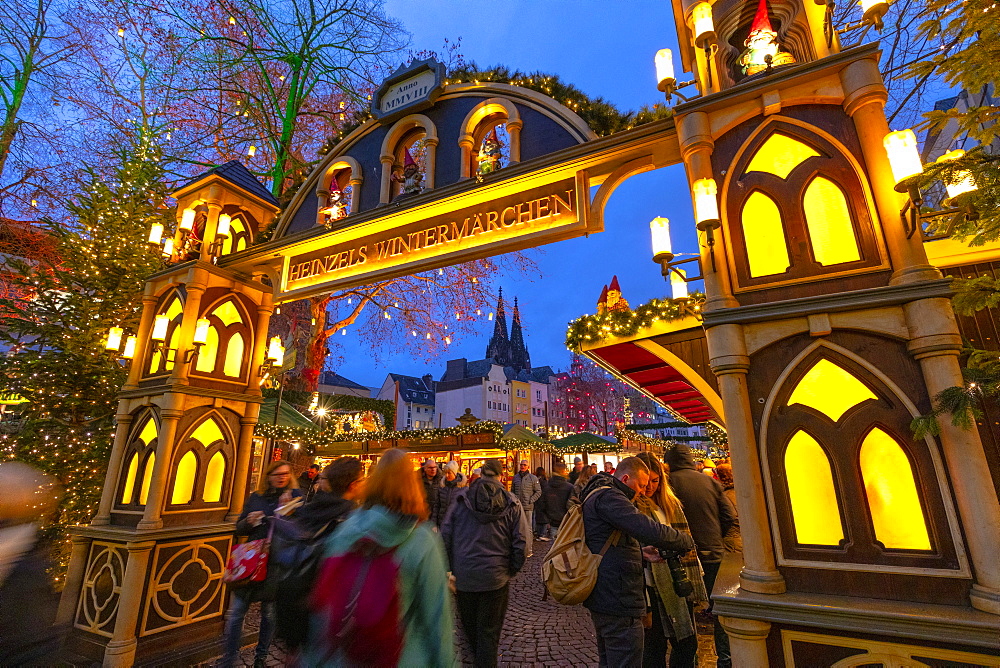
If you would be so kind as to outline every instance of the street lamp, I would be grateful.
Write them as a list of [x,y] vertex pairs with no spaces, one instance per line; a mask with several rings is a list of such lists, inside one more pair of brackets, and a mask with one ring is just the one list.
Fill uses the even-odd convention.
[[672,57],[672,51],[669,49],[661,49],[656,54],[654,58],[657,80],[657,89],[664,93],[668,104],[670,103],[672,96],[676,94],[680,98],[685,101],[689,99],[677,91],[681,88],[694,84],[694,80],[679,84],[676,81]]
[[[961,214],[968,220],[978,215],[970,203],[960,206],[955,206],[956,197],[978,189],[971,173],[964,169],[949,179],[945,184],[949,197],[942,203],[953,208],[921,213],[920,208],[923,202],[922,195],[919,188],[919,176],[923,174],[923,165],[917,146],[917,138],[911,129],[887,133],[883,141],[884,147],[889,160],[896,191],[908,194],[908,199],[899,213],[908,237],[912,236],[920,225],[920,221],[939,217],[950,214]],[[964,151],[950,151],[939,158],[937,162],[946,162],[964,157]]]

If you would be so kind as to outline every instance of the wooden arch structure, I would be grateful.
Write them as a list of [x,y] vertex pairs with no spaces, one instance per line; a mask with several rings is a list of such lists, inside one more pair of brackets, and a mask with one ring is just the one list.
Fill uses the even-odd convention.
[[[729,435],[744,548],[741,560],[723,565],[715,605],[730,633],[735,665],[830,665],[851,646],[875,655],[888,644],[907,655],[933,657],[966,650],[996,655],[995,625],[1000,613],[1000,509],[979,434],[944,424],[933,448],[883,424],[897,453],[912,453],[911,523],[923,525],[932,540],[901,551],[866,529],[867,514],[851,511],[842,517],[845,535],[870,537],[863,549],[840,542],[804,544],[804,519],[773,499],[788,498],[801,466],[784,436],[827,418],[788,402],[762,413],[783,368],[818,338],[865,361],[843,369],[886,401],[883,412],[865,406],[825,426],[826,441],[875,432],[877,415],[901,419],[888,405],[895,394],[923,411],[942,389],[963,383],[957,359],[962,343],[948,299],[949,284],[929,262],[919,235],[907,234],[882,141],[888,129],[882,107],[886,97],[873,46],[842,51],[822,39],[822,8],[814,3],[776,0],[798,36],[820,36],[800,62],[744,78],[727,71],[732,55],[693,47],[691,1],[676,1],[684,61],[695,69],[704,96],[675,108],[675,116],[599,139],[568,108],[527,88],[487,83],[445,85],[440,65],[420,61],[391,75],[372,99],[374,118],[345,138],[309,178],[277,223],[275,239],[240,250],[231,243],[221,254],[211,252],[219,230],[238,219],[245,230],[265,230],[280,212],[274,197],[239,164],[224,165],[183,187],[178,198],[201,243],[147,283],[132,365],[122,392],[104,496],[92,524],[77,528],[59,619],[73,626],[73,648],[110,666],[131,666],[138,652],[162,652],[219,637],[225,596],[220,576],[253,468],[252,436],[262,400],[260,389],[270,315],[277,303],[602,231],[604,206],[616,187],[631,175],[684,162],[690,184],[708,178],[725,185],[719,218],[700,228],[700,261],[707,297],[702,320],[591,347],[587,354],[691,420],[724,420]],[[495,123],[505,119],[518,140],[517,160],[475,180],[463,166],[476,151],[474,122]],[[742,159],[756,132],[780,112],[782,132],[806,148],[792,163],[755,145],[766,168]],[[861,472],[833,459],[829,487],[844,508],[881,502]],[[356,199],[343,217],[319,216],[333,171],[349,168]],[[422,142],[425,186],[387,187],[415,142]],[[195,334],[201,318],[216,326],[218,364],[198,366]],[[155,437],[130,438],[132,423],[155,415]],[[784,253],[789,262],[760,263],[762,252]],[[734,15],[735,0],[718,0],[720,17]],[[809,636],[812,649],[787,645],[796,634]],[[214,430],[190,439],[210,412]],[[768,207],[751,207],[756,192],[768,193]],[[233,295],[232,309],[214,310],[224,295]],[[839,244],[833,262],[823,252],[825,243]],[[845,173],[859,187],[849,191],[837,179]],[[821,172],[824,197],[810,196]],[[890,360],[881,377],[866,369]],[[761,430],[766,419],[782,427]],[[181,453],[185,475],[175,470]]]

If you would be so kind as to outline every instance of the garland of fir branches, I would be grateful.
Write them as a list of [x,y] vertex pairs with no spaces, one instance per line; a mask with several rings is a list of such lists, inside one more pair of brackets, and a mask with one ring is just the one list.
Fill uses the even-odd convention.
[[[494,421],[482,421],[473,425],[442,428],[433,428],[413,430],[384,430],[364,432],[346,432],[334,433],[328,430],[314,431],[305,428],[259,423],[255,429],[255,435],[282,441],[296,441],[309,454],[314,454],[318,448],[330,447],[340,443],[369,441],[440,439],[444,437],[489,433],[494,433],[495,441],[499,447],[504,434],[502,425]],[[544,444],[518,439],[506,439],[503,444],[507,450],[522,449],[531,449],[540,450],[539,446]]]
[[675,321],[691,316],[700,317],[700,311],[706,297],[701,293],[693,293],[687,297],[675,299],[655,299],[632,310],[624,311],[610,311],[602,315],[586,315],[571,322],[568,327],[566,345],[571,351],[579,352],[584,344],[612,337],[632,337],[641,329],[647,328],[657,321]]

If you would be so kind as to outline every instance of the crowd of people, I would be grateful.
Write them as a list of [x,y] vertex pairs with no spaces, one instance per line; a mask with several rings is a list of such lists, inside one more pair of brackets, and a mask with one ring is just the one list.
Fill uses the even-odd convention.
[[[476,666],[496,666],[512,578],[523,569],[536,541],[551,542],[553,554],[582,525],[582,540],[591,553],[602,555],[585,605],[593,621],[601,666],[697,666],[696,617],[710,610],[710,596],[724,553],[741,550],[731,468],[725,462],[700,470],[686,445],[668,451],[662,461],[647,451],[597,471],[577,458],[571,470],[560,459],[532,473],[525,459],[506,485],[502,463],[490,458],[466,477],[455,462],[425,461],[416,473],[409,454],[396,448],[385,453],[367,476],[360,460],[343,456],[322,469],[314,465],[297,477],[289,461],[271,462],[236,522],[235,536],[268,545],[265,575],[233,583],[225,620],[221,666],[233,666],[242,645],[244,621],[251,603],[260,603],[260,622],[254,665],[265,666],[272,642],[278,638],[289,652],[289,666],[349,665],[450,666],[455,663],[455,612]],[[58,649],[58,633],[33,633],[17,620],[26,609],[39,620],[54,618],[55,602],[45,574],[46,562],[37,538],[37,519],[53,505],[52,482],[25,464],[0,463],[0,481],[9,492],[0,507],[0,665],[49,660]],[[716,625],[715,642],[719,667],[730,667],[727,635]]]
[[[348,456],[295,477],[288,461],[272,462],[237,521],[236,534],[252,540],[269,536],[272,551],[265,580],[235,588],[227,611],[222,666],[232,666],[238,652],[248,605],[260,600],[262,614],[254,665],[264,665],[272,640],[279,637],[291,653],[292,665],[452,665],[455,660],[455,611],[476,666],[496,666],[511,579],[521,571],[536,542],[558,541],[560,526],[574,505],[582,516],[587,548],[602,555],[592,592],[583,603],[593,620],[601,666],[697,666],[696,616],[708,612],[711,592],[724,552],[740,550],[731,471],[726,463],[700,471],[688,447],[681,445],[668,452],[664,462],[646,451],[599,470],[577,458],[572,469],[556,460],[548,474],[541,466],[533,473],[524,459],[506,486],[501,461],[488,460],[466,477],[455,462],[425,461],[414,474],[408,453],[393,449],[382,456],[366,479],[360,461]],[[727,636],[717,625],[715,639],[719,667],[730,666]],[[313,555],[307,569],[303,555]]]

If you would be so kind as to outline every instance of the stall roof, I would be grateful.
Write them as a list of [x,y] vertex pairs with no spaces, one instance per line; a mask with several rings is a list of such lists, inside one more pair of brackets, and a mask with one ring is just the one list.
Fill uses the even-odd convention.
[[602,445],[606,444],[611,445],[617,445],[617,440],[612,437],[602,436],[588,432],[576,433],[560,439],[553,440],[552,444],[562,449],[571,450],[580,446],[593,444]]
[[[319,430],[319,426],[313,422],[307,417],[299,412],[286,402],[282,402],[279,412],[278,425],[288,427],[303,427],[308,429]],[[274,424],[275,408],[277,401],[274,397],[265,400],[260,409],[259,418],[259,423],[264,424]]]
[[721,402],[712,384],[700,375],[696,369],[710,373],[701,322],[692,317],[670,323],[662,323],[633,337],[608,339],[585,347],[584,353],[613,373],[689,422],[723,421]]
[[542,443],[544,440],[523,426],[516,424],[503,424],[504,435],[501,439],[502,441],[511,440],[515,440]]

